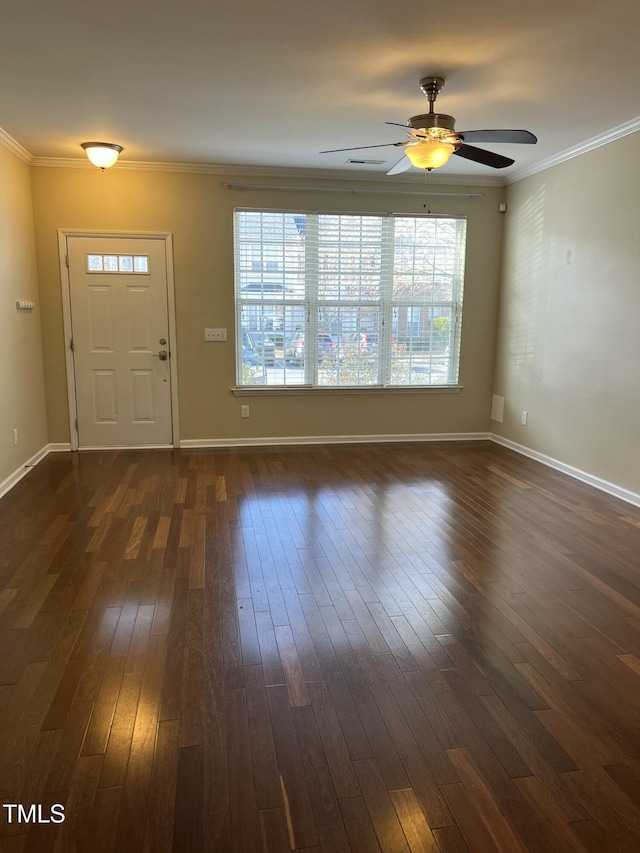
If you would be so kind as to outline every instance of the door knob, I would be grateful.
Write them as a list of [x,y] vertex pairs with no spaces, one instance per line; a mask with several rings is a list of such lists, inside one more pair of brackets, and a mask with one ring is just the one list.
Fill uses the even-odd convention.
[[160,361],[164,361],[168,359],[168,354],[167,350],[163,349],[161,349],[157,355],[153,353],[153,357],[157,357]]

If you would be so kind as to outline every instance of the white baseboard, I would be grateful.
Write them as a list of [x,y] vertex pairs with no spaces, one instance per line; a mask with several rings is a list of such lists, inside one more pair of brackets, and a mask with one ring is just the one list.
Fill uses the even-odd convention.
[[413,442],[457,441],[489,440],[490,433],[480,432],[468,433],[407,434],[359,435],[304,436],[204,439],[180,440],[180,448],[197,448],[269,446],[308,445],[358,443],[390,443]]
[[175,449],[174,445],[168,444],[164,445],[134,445],[130,446],[116,445],[95,445],[79,446],[77,451],[121,451],[154,450],[170,450]]
[[[208,448],[335,444],[354,443],[385,443],[455,441],[484,441],[489,440],[561,472],[632,505],[640,507],[640,494],[634,492],[562,462],[556,459],[493,433],[483,432],[472,433],[441,433],[419,434],[324,436],[267,437],[253,438],[203,439],[181,440],[180,448]],[[50,453],[57,452],[68,452],[72,449],[69,443],[50,443],[45,446],[19,468],[0,483],[0,499],[6,494],[34,467]]]
[[640,508],[640,494],[636,493],[577,468],[510,440],[496,434],[489,434],[490,440],[496,443],[563,473],[617,498]]
[[0,499],[6,494],[34,467],[51,452],[56,452],[70,450],[70,444],[47,444],[39,451],[0,483]]

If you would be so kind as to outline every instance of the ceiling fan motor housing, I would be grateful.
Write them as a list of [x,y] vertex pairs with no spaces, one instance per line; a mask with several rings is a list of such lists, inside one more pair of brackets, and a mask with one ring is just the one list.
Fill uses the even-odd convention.
[[454,132],[455,124],[455,120],[453,116],[435,113],[429,113],[427,114],[419,115],[412,117],[408,120],[408,126],[413,129],[417,130],[434,128]]

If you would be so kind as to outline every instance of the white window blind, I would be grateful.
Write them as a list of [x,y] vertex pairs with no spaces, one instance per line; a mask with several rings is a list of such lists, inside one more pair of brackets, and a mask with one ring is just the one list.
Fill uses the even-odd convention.
[[466,219],[458,217],[316,213],[257,210],[236,210],[234,230],[238,385],[345,387],[444,386],[457,383],[458,373],[466,235]]

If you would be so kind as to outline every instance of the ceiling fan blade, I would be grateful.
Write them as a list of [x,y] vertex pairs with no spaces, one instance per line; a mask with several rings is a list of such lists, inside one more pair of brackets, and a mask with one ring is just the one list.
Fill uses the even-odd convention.
[[386,173],[388,177],[389,176],[395,175],[409,170],[412,166],[411,162],[407,156],[403,156],[401,160]]
[[408,144],[407,141],[400,141],[402,142],[388,143],[384,143],[376,145],[358,146],[358,147],[335,149],[318,152],[321,154],[328,153],[335,153],[339,152],[360,150],[372,148],[383,147],[402,147]]
[[528,131],[521,130],[495,129],[493,130],[474,130],[457,132],[457,135],[461,137],[465,143],[500,143],[523,144],[535,144],[537,140],[536,136]]
[[406,132],[414,138],[428,138],[425,134],[421,134],[417,132],[417,130],[406,124],[397,123],[393,122],[385,122],[385,124],[389,125],[403,128]]
[[474,161],[497,169],[504,168],[513,164],[514,160],[489,151],[464,144],[458,144],[452,153],[466,159]]

